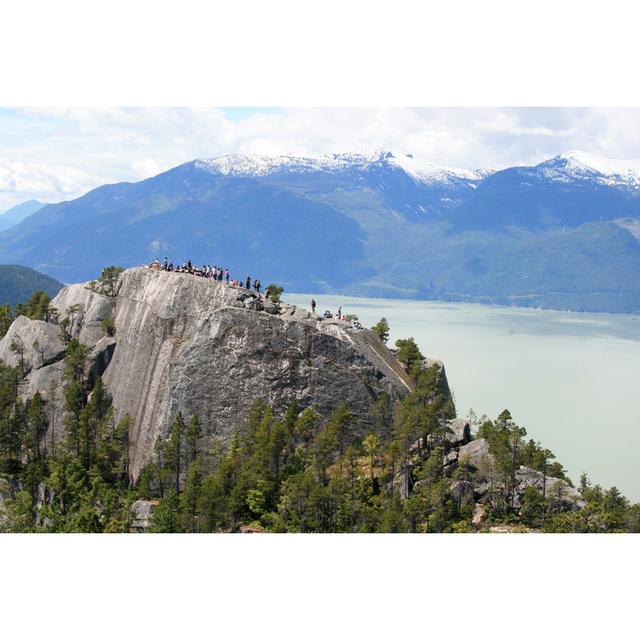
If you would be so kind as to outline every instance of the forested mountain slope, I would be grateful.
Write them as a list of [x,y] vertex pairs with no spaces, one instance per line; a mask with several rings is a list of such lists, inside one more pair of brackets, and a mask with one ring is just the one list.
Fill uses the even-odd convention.
[[34,291],[41,290],[45,292],[52,297],[64,286],[59,282],[44,274],[27,267],[16,265],[0,265],[0,266],[0,305],[9,305],[13,306],[19,303],[25,303]]

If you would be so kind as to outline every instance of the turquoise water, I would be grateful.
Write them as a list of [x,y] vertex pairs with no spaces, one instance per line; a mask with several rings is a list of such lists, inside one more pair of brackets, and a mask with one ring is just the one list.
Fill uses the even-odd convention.
[[[356,313],[365,326],[372,326],[382,315],[388,319],[391,329],[390,345],[399,337],[413,336],[425,355],[443,359],[459,416],[467,416],[470,410],[494,418],[505,408],[510,410],[516,422],[527,429],[528,435],[552,450],[576,483],[582,471],[587,471],[592,480],[605,486],[616,485],[629,499],[640,500],[640,319],[634,316],[564,312],[479,305],[317,295],[319,314],[328,307],[334,314],[341,305],[344,313]],[[307,294],[287,294],[284,300],[308,308],[312,297]]]

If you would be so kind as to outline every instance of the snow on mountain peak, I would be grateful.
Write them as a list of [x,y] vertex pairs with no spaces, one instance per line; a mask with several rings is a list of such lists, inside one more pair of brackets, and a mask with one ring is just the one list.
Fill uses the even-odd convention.
[[563,153],[537,165],[533,169],[540,171],[544,177],[554,181],[569,182],[576,180],[588,180],[609,186],[624,185],[636,187],[640,186],[640,173],[636,170],[629,168],[625,161],[605,160],[596,156],[580,151],[575,150]]
[[284,172],[295,173],[309,173],[318,171],[332,173],[337,173],[351,169],[364,170],[386,165],[400,169],[417,182],[431,184],[464,181],[480,181],[488,172],[462,169],[421,162],[415,159],[412,154],[397,153],[386,149],[378,149],[373,151],[357,153],[353,152],[319,155],[312,154],[303,156],[286,155],[274,156],[252,154],[252,155],[235,154],[209,159],[195,160],[196,168],[215,174],[258,177]]
[[[495,172],[491,170],[473,170],[451,167],[423,161],[410,154],[400,153],[385,148],[370,151],[327,154],[286,155],[234,154],[215,158],[196,160],[194,164],[196,168],[214,174],[253,177],[261,177],[273,174],[307,174],[318,172],[338,174],[352,170],[366,172],[382,168],[399,169],[418,184],[448,187],[462,185],[475,187],[485,178]],[[568,151],[534,166],[520,168],[524,173],[538,176],[553,182],[589,182],[610,186],[640,189],[640,170],[629,168],[627,161],[605,160],[581,151]]]

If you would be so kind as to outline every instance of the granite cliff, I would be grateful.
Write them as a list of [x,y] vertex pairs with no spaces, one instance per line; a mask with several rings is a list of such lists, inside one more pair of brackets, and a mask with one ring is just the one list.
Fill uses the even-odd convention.
[[[384,393],[394,402],[410,392],[413,383],[400,363],[370,329],[354,329],[345,321],[315,319],[309,312],[283,302],[276,304],[260,299],[254,292],[186,274],[137,268],[124,271],[113,294],[108,296],[94,283],[75,284],[64,288],[52,301],[59,318],[69,318],[68,332],[89,348],[85,372],[89,378],[101,375],[112,397],[117,419],[127,414],[134,420],[130,440],[131,476],[135,479],[151,458],[156,438],[165,436],[177,412],[201,417],[205,443],[217,436],[227,443],[235,426],[241,424],[255,398],[261,397],[282,412],[294,398],[301,407],[310,406],[325,416],[345,401],[358,416],[358,437],[373,426],[368,409]],[[26,373],[24,393],[27,397],[38,391],[47,398],[60,378],[65,347],[56,325],[20,317],[0,343],[0,359],[13,366],[22,364]],[[113,336],[105,335],[103,319],[113,319]],[[63,416],[59,408],[56,423],[61,424]],[[25,349],[15,350],[15,343],[23,344]]]

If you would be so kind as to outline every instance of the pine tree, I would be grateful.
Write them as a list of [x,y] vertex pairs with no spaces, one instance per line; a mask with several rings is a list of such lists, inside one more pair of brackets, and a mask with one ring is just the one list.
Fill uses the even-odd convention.
[[164,444],[163,450],[164,452],[164,464],[168,470],[172,473],[175,493],[179,498],[180,492],[180,478],[182,470],[183,446],[185,427],[184,421],[181,412],[178,412],[175,418],[170,431],[169,437]]
[[202,436],[202,431],[199,422],[198,416],[194,414],[191,419],[185,435],[186,446],[187,450],[187,459],[189,463],[193,463],[198,455],[198,445],[199,441]]
[[390,328],[386,318],[382,317],[377,324],[372,327],[372,329],[378,336],[382,342],[386,344],[389,338]]

